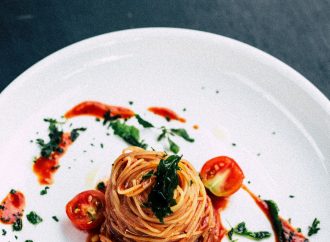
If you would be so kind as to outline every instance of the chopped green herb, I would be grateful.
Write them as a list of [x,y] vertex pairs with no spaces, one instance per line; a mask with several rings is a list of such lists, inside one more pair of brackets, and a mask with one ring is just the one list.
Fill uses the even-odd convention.
[[152,171],[151,169],[150,171],[142,176],[142,181],[145,180],[146,180],[152,177],[154,173],[153,169]]
[[100,118],[96,118],[95,120],[96,122],[100,122]]
[[312,225],[308,227],[308,236],[311,236],[317,233],[320,229],[320,227],[318,227],[320,223],[320,220],[316,219],[318,218],[315,218],[312,223]]
[[49,131],[49,135],[48,133],[49,139],[50,139],[48,143],[44,143],[46,142],[42,139],[37,139],[36,142],[41,148],[41,156],[44,157],[48,158],[51,154],[51,153],[56,151],[57,152],[61,153],[64,151],[59,147],[59,143],[60,145],[62,139],[63,131],[58,128],[57,126],[59,122],[54,119],[44,119],[44,121],[49,123],[49,128],[48,126]]
[[153,128],[154,126],[154,125],[147,121],[143,119],[142,119],[140,115],[136,114],[135,116],[139,124],[143,126],[145,128]]
[[52,219],[57,222],[59,222],[59,218],[58,220],[57,216],[52,216]]
[[284,237],[282,224],[278,214],[279,210],[278,206],[277,205],[274,201],[270,200],[265,200],[263,201],[267,204],[269,213],[271,218],[272,226],[273,224],[274,231],[277,237],[279,242],[285,242],[285,237]]
[[27,219],[30,223],[35,225],[41,223],[43,220],[40,216],[35,213],[37,212],[31,211],[30,213],[26,215]]
[[4,210],[5,207],[2,205],[0,205],[0,210]]
[[7,232],[5,229],[2,229],[2,236],[4,236],[8,233]]
[[296,228],[297,232],[300,232],[298,233],[302,232],[301,228],[298,227]]
[[103,121],[103,125],[109,124],[109,126],[111,122],[120,118],[122,116],[118,115],[112,116],[110,111],[107,111],[103,116],[104,120]]
[[104,144],[102,143],[100,143],[100,147],[103,149],[104,148]]
[[169,146],[170,150],[175,154],[177,154],[179,152],[180,148],[180,147],[169,138],[168,137]]
[[47,186],[42,190],[40,191],[40,195],[46,195],[47,194],[47,190],[50,188]]
[[129,105],[133,105],[134,102],[133,101],[129,101]]
[[164,127],[162,127],[162,133],[158,136],[157,141],[160,141],[166,137],[167,133],[167,129]]
[[147,144],[146,144],[142,141],[144,140],[140,141],[140,135],[139,131],[135,126],[127,125],[126,123],[118,121],[114,121],[110,123],[110,126],[113,130],[115,135],[117,135],[130,144],[136,146],[143,148],[147,148]]
[[166,121],[170,122],[171,120],[171,118],[167,116],[165,117]]
[[106,189],[105,183],[103,182],[99,182],[97,185],[97,190],[104,192]]
[[178,164],[182,158],[176,155],[172,155],[163,160],[160,161],[155,174],[157,178],[155,184],[150,193],[148,197],[148,207],[150,207],[155,215],[159,220],[162,224],[164,221],[164,217],[172,213],[170,207],[176,204],[176,202],[173,198],[174,192],[178,185],[178,178],[177,171],[179,168]]
[[16,190],[12,189],[10,190],[10,194],[15,194],[16,192]]
[[292,195],[289,195],[290,198],[294,198],[296,196]]
[[25,242],[33,242],[33,240],[25,240]]
[[80,127],[82,128],[77,128],[72,130],[70,134],[70,138],[73,142],[74,141],[78,138],[79,134],[80,136],[79,132],[82,132],[86,130],[86,128]]
[[235,147],[236,145],[236,143],[231,143],[233,144],[231,145]]
[[[245,222],[241,222],[234,228],[232,233],[236,234],[237,235],[243,236],[247,238],[253,239],[259,241],[263,239],[269,238],[271,235],[271,233],[266,231],[253,232],[248,230],[246,227],[246,226]],[[232,234],[231,235],[232,237]]]
[[186,108],[182,108],[184,109],[181,111],[185,112],[186,110]]
[[21,218],[17,218],[14,224],[12,225],[13,231],[21,231],[23,226],[22,221],[22,219]]
[[190,137],[186,130],[181,128],[182,129],[171,129],[171,133],[172,132],[176,135],[181,137],[187,141],[190,142],[194,142],[194,139]]

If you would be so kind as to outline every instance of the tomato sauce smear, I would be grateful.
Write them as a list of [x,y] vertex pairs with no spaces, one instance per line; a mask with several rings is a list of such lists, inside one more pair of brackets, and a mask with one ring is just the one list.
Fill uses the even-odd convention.
[[61,143],[59,144],[59,148],[61,148],[63,152],[52,152],[50,156],[48,157],[42,157],[42,156],[36,159],[33,166],[33,170],[36,175],[37,175],[39,183],[43,185],[49,185],[53,183],[53,179],[54,173],[58,170],[59,166],[59,160],[64,154],[68,148],[72,143],[70,133],[63,133]]
[[[280,220],[282,225],[283,233],[284,236],[287,241],[296,242],[305,242],[309,240],[300,232],[294,227],[286,220],[280,217],[279,218]],[[273,226],[271,217],[267,203],[261,199],[257,196],[244,185],[241,187],[250,195],[257,205],[263,212],[271,223],[274,231],[275,231]],[[278,238],[276,238],[276,242],[280,242]]]
[[13,224],[17,221],[16,220],[22,217],[25,207],[25,197],[23,193],[19,191],[11,190],[8,194],[2,201],[0,205],[0,222],[4,224]]
[[162,107],[149,107],[148,110],[149,111],[155,114],[163,117],[169,120],[176,120],[180,122],[185,123],[186,121],[187,120],[181,117],[176,113],[172,110],[168,108]]
[[131,109],[125,107],[117,106],[110,105],[95,101],[85,101],[75,106],[64,114],[65,118],[72,118],[78,116],[86,115],[93,116],[99,118],[104,118],[104,115],[108,112],[110,112],[110,116],[118,116],[121,118],[130,118],[136,115],[135,114]]

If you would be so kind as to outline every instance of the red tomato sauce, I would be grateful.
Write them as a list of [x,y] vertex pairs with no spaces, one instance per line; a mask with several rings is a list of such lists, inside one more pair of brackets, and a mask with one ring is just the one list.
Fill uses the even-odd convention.
[[24,210],[25,206],[25,198],[23,193],[19,191],[12,190],[2,201],[0,205],[0,222],[4,224],[14,224],[17,219],[22,217],[23,215]]
[[149,111],[157,115],[161,116],[170,120],[175,120],[185,123],[183,122],[187,122],[186,121],[185,119],[181,117],[173,111],[167,108],[163,107],[149,107],[148,110]]
[[58,170],[59,166],[59,160],[64,154],[68,148],[72,143],[72,141],[70,137],[70,133],[64,133],[62,137],[62,141],[59,145],[59,147],[64,151],[60,153],[58,152],[54,152],[47,158],[42,156],[37,159],[36,160],[33,166],[33,170],[36,175],[37,175],[39,183],[43,185],[49,185],[53,183],[53,179],[54,173]]
[[[296,242],[302,242],[306,241],[306,238],[302,233],[298,232],[296,228],[291,225],[288,221],[280,217],[280,222],[281,220],[284,235],[286,239],[292,239],[289,241]],[[257,205],[263,212],[272,225],[274,233],[274,228],[272,222],[267,203],[265,202],[257,196],[244,185],[241,187],[250,195]],[[280,242],[278,238],[276,238],[276,242]]]
[[77,116],[86,115],[94,116],[98,118],[104,118],[104,115],[109,111],[111,116],[119,116],[122,118],[130,118],[134,116],[135,114],[132,110],[124,107],[108,105],[100,102],[94,101],[86,101],[77,105],[65,113],[65,118],[72,118]]

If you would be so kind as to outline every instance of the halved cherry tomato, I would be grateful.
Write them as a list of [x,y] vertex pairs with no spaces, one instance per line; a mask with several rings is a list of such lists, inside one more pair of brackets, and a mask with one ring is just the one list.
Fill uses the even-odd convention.
[[13,224],[18,218],[22,217],[24,211],[25,205],[25,198],[23,193],[19,191],[12,190],[3,200],[0,205],[0,222],[4,223],[5,224]]
[[202,168],[200,175],[203,183],[205,187],[209,189],[213,194],[220,197],[224,196],[228,196],[236,192],[242,185],[243,180],[244,176],[243,172],[239,166],[232,158],[224,156],[220,156],[212,159],[206,162]]
[[82,192],[75,196],[66,206],[66,211],[67,215],[71,221],[78,229],[83,230],[89,230],[94,229],[101,225],[104,221],[104,217],[103,213],[105,208],[105,198],[103,193],[99,191],[95,190],[89,190]]

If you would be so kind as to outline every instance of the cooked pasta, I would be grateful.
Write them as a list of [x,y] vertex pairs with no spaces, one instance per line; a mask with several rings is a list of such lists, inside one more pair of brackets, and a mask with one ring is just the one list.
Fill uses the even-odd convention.
[[102,226],[100,239],[104,242],[111,241],[191,241],[219,241],[220,231],[220,221],[219,214],[215,212],[201,180],[192,166],[188,161],[181,159],[178,164],[179,168],[177,172],[179,183],[174,192],[175,205],[171,206],[172,213],[164,218],[163,223],[156,217],[151,209],[145,205],[148,199],[149,194],[156,181],[156,176],[152,176],[146,177],[146,174],[151,174],[156,171],[161,160],[166,158],[165,152],[148,151],[135,147],[129,147],[116,159],[113,165],[110,178],[107,185],[105,196],[106,205],[105,216],[105,221]]

